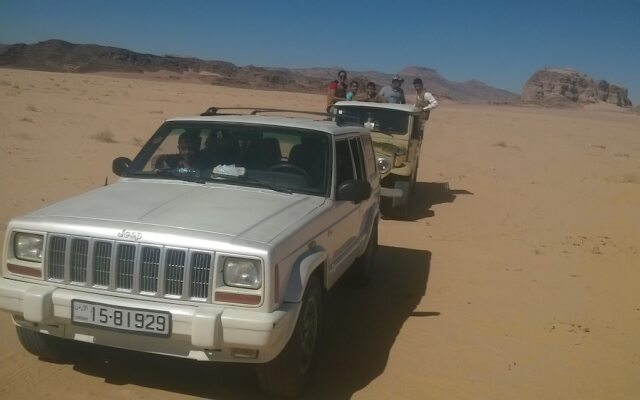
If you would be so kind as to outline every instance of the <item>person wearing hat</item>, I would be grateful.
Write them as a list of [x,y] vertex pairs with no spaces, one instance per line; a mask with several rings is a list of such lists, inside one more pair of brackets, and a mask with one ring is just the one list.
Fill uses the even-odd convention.
[[404,92],[401,87],[404,80],[400,76],[397,75],[393,76],[391,85],[384,86],[380,91],[379,94],[382,97],[389,103],[404,104],[406,103],[405,99]]
[[413,80],[413,85],[416,91],[416,100],[415,107],[420,108],[424,111],[428,111],[437,107],[438,103],[434,96],[423,87],[423,83],[420,77]]

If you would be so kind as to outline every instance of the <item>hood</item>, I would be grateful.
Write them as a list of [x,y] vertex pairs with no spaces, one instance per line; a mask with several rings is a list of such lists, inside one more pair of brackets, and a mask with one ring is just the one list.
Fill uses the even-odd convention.
[[391,143],[378,141],[377,142],[378,138],[374,138],[373,144],[374,148],[376,154],[386,155],[390,157],[395,157],[398,153],[403,154],[406,148],[406,147],[403,148]]
[[288,227],[295,223],[321,205],[325,199],[321,197],[298,194],[279,193],[264,189],[212,184],[205,185],[182,182],[132,179],[126,179],[119,182],[55,204],[32,213],[27,217],[44,218],[58,217],[108,221],[124,223],[123,228],[130,229],[128,224],[146,224],[160,227],[177,228],[226,235],[253,241],[267,243]]

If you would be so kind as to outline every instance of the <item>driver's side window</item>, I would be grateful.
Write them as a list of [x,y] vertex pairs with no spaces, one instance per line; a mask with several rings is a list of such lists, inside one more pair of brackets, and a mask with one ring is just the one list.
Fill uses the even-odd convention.
[[341,184],[346,181],[354,178],[355,174],[351,152],[348,140],[340,140],[336,142],[336,188]]
[[359,138],[353,138],[349,139],[336,141],[336,188],[346,181],[354,179],[358,180],[365,179],[363,153],[361,143]]

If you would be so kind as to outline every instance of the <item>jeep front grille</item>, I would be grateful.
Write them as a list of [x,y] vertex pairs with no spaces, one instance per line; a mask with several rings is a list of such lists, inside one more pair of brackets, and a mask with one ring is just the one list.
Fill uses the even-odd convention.
[[204,253],[198,253],[193,255],[192,262],[191,291],[189,296],[198,298],[207,296],[210,271],[211,255]]
[[153,293],[157,293],[160,262],[161,249],[153,247],[144,247],[142,250],[140,282],[140,290],[144,292]]
[[65,276],[64,274],[65,266],[65,258],[66,238],[62,237],[52,237],[49,244],[48,265],[48,270],[49,272],[48,277],[53,280],[64,280]]
[[76,239],[72,239],[71,252],[71,282],[85,283],[86,281],[87,273],[88,241],[85,239]]
[[112,247],[112,242],[107,242],[97,241],[94,245],[93,265],[94,269],[93,281],[94,285],[99,286],[108,287],[110,284],[110,270]]
[[116,261],[116,288],[121,289],[129,290],[133,289],[133,279],[135,259],[136,247],[135,245],[125,244],[118,244],[118,255]]
[[80,286],[159,297],[177,298],[185,300],[205,301],[210,299],[210,281],[213,258],[212,253],[194,250],[106,240],[58,235],[50,235],[48,242],[48,250],[45,265],[47,280]]

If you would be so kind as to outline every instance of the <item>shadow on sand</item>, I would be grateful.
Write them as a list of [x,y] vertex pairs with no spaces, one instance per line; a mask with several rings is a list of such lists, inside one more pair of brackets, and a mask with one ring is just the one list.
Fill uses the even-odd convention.
[[[319,348],[316,375],[307,393],[300,398],[307,399],[349,399],[357,391],[365,387],[385,370],[390,350],[403,324],[409,317],[425,317],[438,316],[439,312],[416,310],[426,292],[430,266],[431,253],[427,251],[380,246],[376,258],[376,274],[370,286],[363,289],[352,289],[344,278],[326,296],[323,338]],[[81,344],[70,362],[78,372],[102,378],[107,384],[118,385],[131,384],[208,399],[261,399],[268,398],[260,394],[252,365],[245,364],[198,363],[194,361]]]
[[456,199],[457,195],[472,195],[473,193],[463,189],[450,189],[448,182],[416,182],[411,200],[405,211],[405,214],[401,216],[392,216],[393,219],[405,221],[413,221],[434,216],[434,211],[430,209],[434,205],[446,203],[451,203]]

